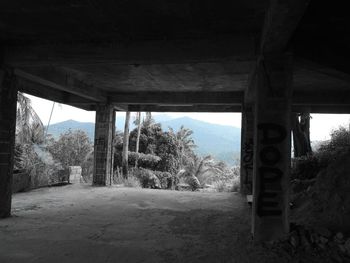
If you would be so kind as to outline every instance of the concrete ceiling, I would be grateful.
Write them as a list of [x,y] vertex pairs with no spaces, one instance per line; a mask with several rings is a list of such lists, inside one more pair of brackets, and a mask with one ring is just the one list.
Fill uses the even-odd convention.
[[[349,18],[339,5],[328,9],[323,0],[312,1],[304,15],[306,0],[286,1],[279,6],[279,1],[272,2],[260,0],[219,1],[205,0],[112,1],[52,0],[3,0],[0,4],[0,39],[4,52],[4,63],[14,69],[20,90],[35,95],[90,110],[98,103],[113,103],[120,110],[175,111],[240,111],[243,95],[248,86],[260,49],[269,50],[279,48],[293,50],[296,58],[294,73],[294,109],[301,110],[347,112],[350,108],[346,98],[350,98],[350,71],[345,62],[349,55]],[[264,29],[266,10],[276,15],[271,25]]]

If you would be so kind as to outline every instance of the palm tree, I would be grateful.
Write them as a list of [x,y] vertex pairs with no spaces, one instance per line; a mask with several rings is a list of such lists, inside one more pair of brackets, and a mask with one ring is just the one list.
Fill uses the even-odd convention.
[[[225,175],[225,170],[228,168],[224,162],[213,160],[212,156],[208,155],[204,157],[199,157],[194,155],[190,162],[188,163],[183,171],[182,176],[190,184],[193,190],[194,183],[197,179],[202,184],[206,183],[203,179],[209,180],[208,179],[216,181],[221,178]],[[211,171],[211,176],[209,177],[205,174]]]
[[146,117],[143,122],[144,127],[147,127],[153,124],[154,124],[155,121],[154,120],[152,116],[152,113],[150,112],[146,112]]
[[[136,147],[135,152],[138,153],[139,151],[139,146],[141,130],[141,112],[137,112],[137,114],[136,118],[135,123],[137,126],[137,130]],[[138,161],[138,160],[136,157],[135,163],[135,167],[137,167]]]
[[24,96],[22,93],[18,92],[17,101],[16,127],[16,142],[20,144],[38,143],[42,143],[44,140],[44,127],[42,122],[37,114],[32,107],[30,99]]
[[126,114],[124,130],[123,142],[122,161],[122,170],[123,176],[126,180],[128,177],[128,157],[129,139],[129,128],[130,116],[130,112],[128,111],[127,110]]
[[15,170],[31,169],[32,166],[35,162],[35,155],[32,149],[34,144],[39,144],[43,143],[44,139],[44,127],[39,117],[32,107],[30,99],[26,97],[20,92],[18,92],[17,101],[16,128],[16,141],[15,145],[14,166]]
[[169,129],[169,133],[174,139],[179,151],[179,158],[180,168],[182,168],[188,163],[188,159],[192,157],[193,153],[193,150],[196,146],[192,137],[193,132],[191,129],[185,128],[183,127],[185,126],[181,126],[179,130],[176,133],[170,126]]

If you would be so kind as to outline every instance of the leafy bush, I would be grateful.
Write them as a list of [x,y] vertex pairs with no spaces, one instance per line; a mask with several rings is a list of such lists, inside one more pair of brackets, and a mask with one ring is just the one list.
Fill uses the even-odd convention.
[[214,182],[214,189],[218,192],[224,192],[226,190],[227,192],[227,189],[225,189],[226,187],[226,183],[222,181],[216,181],[218,182]]
[[240,179],[239,174],[235,173],[232,173],[229,179],[224,180],[220,180],[213,182],[214,188],[217,192],[238,192],[240,188]]
[[85,157],[81,165],[82,171],[82,175],[81,173],[84,182],[87,183],[92,183],[93,171],[94,153],[94,152],[92,149]]
[[155,155],[151,154],[138,153],[134,152],[129,152],[128,155],[128,159],[129,165],[134,166],[137,159],[138,166],[141,167],[148,169],[149,169],[155,166],[161,159],[161,158]]
[[133,171],[133,175],[139,180],[141,187],[146,188],[159,189],[161,188],[161,184],[160,181],[153,171],[147,169],[141,168],[137,169],[134,169]]
[[125,186],[126,187],[141,187],[139,179],[134,176],[135,175],[129,174],[127,179],[126,180],[123,176],[119,176],[116,178],[114,178],[114,183],[119,184],[121,184]]
[[158,178],[160,182],[162,190],[163,189],[175,189],[179,182],[179,178],[175,175],[173,175],[167,172],[155,171],[154,172],[154,173]]
[[68,131],[60,135],[59,139],[56,141],[52,139],[48,143],[48,148],[54,159],[59,161],[64,167],[73,166],[81,166],[89,153],[90,153],[92,149],[92,145],[87,134],[84,131],[78,130],[73,131],[69,129]]
[[320,171],[325,168],[331,163],[337,159],[343,153],[350,149],[350,131],[343,127],[339,127],[337,130],[333,130],[331,134],[331,139],[328,141],[323,143],[319,148],[314,154],[296,158],[293,159],[293,163],[291,173],[291,179],[300,179],[302,180],[315,178]]
[[231,192],[239,192],[240,188],[240,178],[241,177],[237,176],[232,179],[232,183]]
[[320,168],[319,158],[315,155],[306,155],[308,156],[297,157],[293,159],[293,161],[291,173],[291,178],[292,180],[297,179],[311,179],[317,176],[318,172],[319,172]]

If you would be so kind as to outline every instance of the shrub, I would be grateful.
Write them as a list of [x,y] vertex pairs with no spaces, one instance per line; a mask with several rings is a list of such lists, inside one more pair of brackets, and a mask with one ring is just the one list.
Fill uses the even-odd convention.
[[315,178],[320,171],[325,168],[331,163],[335,161],[337,158],[350,149],[350,131],[343,127],[339,127],[337,130],[333,130],[331,134],[331,139],[328,141],[323,143],[314,154],[296,158],[293,159],[293,163],[291,173],[291,179],[300,179],[302,180]]
[[86,183],[90,183],[92,182],[93,172],[94,153],[94,152],[92,149],[89,154],[86,155],[84,160],[83,161],[81,165],[82,171],[82,177],[84,182]]
[[151,154],[138,153],[134,152],[129,152],[128,155],[128,159],[129,165],[134,166],[137,159],[138,166],[141,167],[148,169],[149,169],[155,166],[161,159],[161,158],[155,155]]
[[218,192],[223,192],[225,191],[226,183],[222,181],[216,181],[218,182],[214,182],[214,189]]
[[235,177],[225,181],[223,180],[221,180],[214,182],[214,189],[218,192],[238,192],[240,188],[240,180],[239,176],[237,176]]
[[162,190],[163,189],[175,189],[178,183],[179,183],[179,179],[176,175],[174,176],[168,172],[154,171],[154,173],[158,178],[160,182]]
[[122,177],[118,177],[117,182],[119,184],[121,184],[125,186],[126,187],[132,187],[134,188],[141,187],[139,179],[134,176],[129,174],[128,178],[126,179]]
[[153,171],[146,169],[142,168],[138,168],[140,169],[134,169],[133,175],[139,180],[141,186],[144,188],[160,189],[161,188],[161,184],[158,178],[154,173]]
[[231,192],[239,192],[240,188],[240,178],[241,177],[237,176],[232,179],[232,183]]
[[319,172],[320,168],[319,158],[315,155],[306,155],[308,156],[297,157],[293,159],[293,161],[291,173],[291,179],[311,179],[317,176],[318,172]]

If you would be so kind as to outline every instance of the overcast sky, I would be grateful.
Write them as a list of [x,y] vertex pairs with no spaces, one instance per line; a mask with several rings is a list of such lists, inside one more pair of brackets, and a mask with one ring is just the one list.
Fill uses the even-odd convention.
[[[324,140],[329,139],[329,135],[333,128],[334,130],[341,125],[347,127],[349,126],[350,116],[349,114],[313,114],[311,121],[311,140]],[[211,123],[233,126],[237,127],[241,127],[241,113],[165,113],[168,115],[175,118],[185,116]],[[51,120],[51,124],[71,119],[82,122],[95,122],[95,111],[87,111],[62,104],[57,104],[56,102]],[[53,103],[54,102],[27,95],[32,100],[32,106],[39,116],[45,125],[47,126]],[[123,112],[117,112],[117,117],[126,114]],[[160,113],[152,113],[155,115]]]

